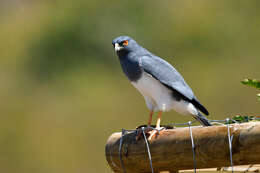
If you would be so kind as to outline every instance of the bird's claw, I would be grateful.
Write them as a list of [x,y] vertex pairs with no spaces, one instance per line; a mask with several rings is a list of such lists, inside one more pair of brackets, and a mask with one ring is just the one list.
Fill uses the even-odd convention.
[[165,127],[161,127],[157,128],[148,127],[144,129],[145,130],[140,129],[137,131],[136,140],[137,142],[141,137],[142,135],[143,137],[143,132],[144,132],[146,136],[149,141],[155,138],[159,135],[161,131],[165,129]]
[[137,130],[136,141],[138,141],[139,140],[142,135],[143,137],[143,131],[147,137],[148,135],[149,137],[149,132],[153,130],[151,129],[153,128],[148,127],[144,128],[144,130],[141,129]]
[[153,130],[148,132],[149,134],[148,140],[150,141],[151,140],[157,137],[159,136],[157,135],[159,135],[161,130],[166,129],[164,127],[160,127],[160,128],[153,129]]

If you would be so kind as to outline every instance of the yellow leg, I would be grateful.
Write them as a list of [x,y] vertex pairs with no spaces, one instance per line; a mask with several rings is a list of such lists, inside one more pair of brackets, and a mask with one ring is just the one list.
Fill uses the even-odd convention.
[[[150,111],[148,121],[147,127],[148,127],[146,134],[150,129],[149,128],[151,125],[153,113],[153,111]],[[142,135],[142,133],[140,133],[136,136],[136,140],[139,140]]]
[[159,111],[157,120],[156,127],[158,130],[160,127],[161,118],[162,114],[162,111]]
[[159,111],[157,120],[156,124],[156,128],[157,130],[156,130],[152,130],[150,133],[149,131],[150,135],[149,137],[148,140],[152,140],[155,136],[159,135],[159,132],[157,131],[158,130],[160,129],[160,125],[162,113],[162,111]]
[[150,111],[148,122],[148,127],[152,126],[151,125],[153,113],[153,111]]

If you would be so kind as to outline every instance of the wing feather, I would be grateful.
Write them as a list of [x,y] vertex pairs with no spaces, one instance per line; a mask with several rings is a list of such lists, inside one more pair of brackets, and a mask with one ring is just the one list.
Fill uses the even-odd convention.
[[140,64],[144,71],[148,73],[158,80],[164,85],[171,89],[175,92],[177,91],[179,95],[183,97],[183,99],[187,100],[193,104],[198,109],[202,112],[207,115],[209,114],[207,110],[197,99],[193,93],[193,92],[181,75],[174,67],[164,60],[160,58],[153,55],[146,55],[141,58],[141,64]]
[[163,84],[177,91],[182,95],[188,99],[191,100],[195,97],[194,96],[193,92],[191,89],[184,80],[180,73],[171,65],[167,62],[164,60],[160,58],[155,56],[151,56],[147,55],[148,56],[143,56],[141,59],[141,64],[140,64],[144,71],[145,71],[161,82]]

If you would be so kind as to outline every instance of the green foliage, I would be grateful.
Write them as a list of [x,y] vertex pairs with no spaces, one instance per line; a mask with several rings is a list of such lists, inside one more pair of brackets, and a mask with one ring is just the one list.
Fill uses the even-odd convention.
[[260,118],[255,116],[243,115],[235,115],[235,116],[228,120],[228,122],[225,122],[229,124],[238,123],[242,123],[254,121],[260,121]]
[[253,116],[247,116],[237,115],[233,117],[232,120],[234,120],[239,123],[247,122],[255,120],[255,117]]
[[260,90],[260,81],[255,79],[246,79],[240,82],[242,83],[242,84],[256,88]]
[[[251,87],[258,88],[256,89],[260,90],[260,81],[255,79],[246,79],[240,82],[243,84]],[[260,93],[258,94],[257,95],[257,96],[260,102]]]
[[[252,116],[244,115],[246,116],[239,115],[234,116],[230,121],[229,119],[229,122],[227,123],[234,123],[235,120],[235,122],[241,123],[253,121],[260,121],[260,118]],[[243,84],[251,87],[258,88],[256,89],[260,90],[260,81],[255,79],[246,79],[240,82]],[[258,94],[257,94],[259,101],[260,99],[260,93]],[[233,122],[232,119],[233,120],[234,120]]]

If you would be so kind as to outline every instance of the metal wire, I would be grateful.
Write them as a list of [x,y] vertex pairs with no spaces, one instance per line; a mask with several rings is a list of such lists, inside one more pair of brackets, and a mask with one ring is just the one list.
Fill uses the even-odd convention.
[[228,134],[228,140],[229,144],[230,156],[230,163],[232,171],[232,173],[233,173],[233,166],[232,151],[232,141],[230,133],[230,131],[229,118],[226,119]]
[[187,126],[190,124],[188,123],[191,122],[191,124],[197,121],[195,120],[196,121],[189,121],[189,122],[185,123],[170,123],[166,125],[169,126]]
[[122,129],[122,134],[120,139],[119,150],[119,157],[121,165],[122,168],[124,173],[126,173],[126,172],[122,158],[122,150],[123,138],[125,134],[126,130],[124,129]]
[[195,151],[195,147],[193,137],[191,126],[192,122],[190,120],[188,123],[190,135],[192,147],[193,157],[194,172],[195,173],[196,173],[196,156],[195,153],[196,155]]
[[[233,167],[232,149],[232,145],[233,135],[231,135],[230,128],[230,123],[239,123],[238,121],[231,119],[228,118],[224,120],[209,120],[209,122],[211,122],[214,124],[222,125],[226,125],[227,127],[228,135],[228,139],[230,154],[230,164],[232,171],[232,173],[234,172]],[[196,173],[196,157],[195,146],[192,131],[192,124],[197,121],[190,121],[187,123],[171,123],[166,125],[169,126],[188,126],[189,128],[190,136],[192,147],[193,157],[194,173]],[[152,173],[154,173],[154,171],[152,163],[152,158],[148,141],[145,134],[145,130],[155,130],[159,132],[162,130],[166,129],[165,127],[160,129],[158,129],[151,127],[141,127],[141,130],[145,141],[146,146],[150,164],[151,170]],[[119,150],[119,157],[121,165],[121,169],[122,168],[124,173],[126,173],[126,172],[122,157],[122,148],[124,136],[126,132],[133,132],[137,133],[140,132],[140,129],[130,130],[128,130],[122,129],[122,135],[120,139]],[[256,120],[260,120],[260,117],[255,117],[252,119]]]
[[142,129],[143,136],[145,141],[148,154],[150,164],[151,170],[152,173],[154,173],[153,167],[152,164],[152,160],[149,146],[146,136],[144,131],[144,127],[140,128]]

